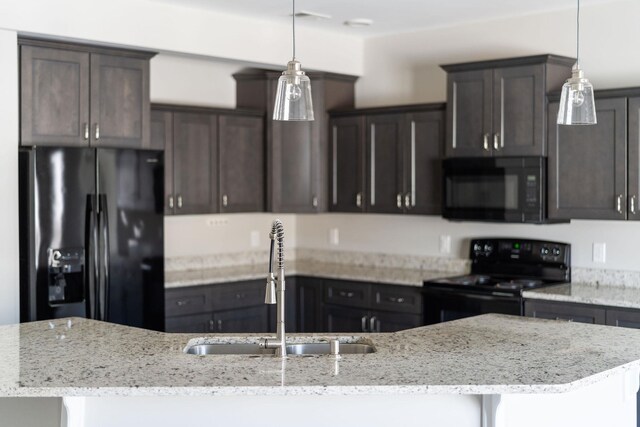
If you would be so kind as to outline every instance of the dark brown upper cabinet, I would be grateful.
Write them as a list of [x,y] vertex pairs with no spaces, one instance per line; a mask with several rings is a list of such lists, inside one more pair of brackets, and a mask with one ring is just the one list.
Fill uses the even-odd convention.
[[20,70],[21,146],[40,145],[112,147],[121,148],[150,148],[149,60],[154,53],[114,49],[32,39],[20,38]]
[[427,104],[425,105],[366,109],[333,113],[330,127],[332,138],[330,161],[330,210],[344,212],[440,214],[441,182],[441,165],[444,137],[444,104]]
[[329,152],[328,117],[328,110],[354,108],[354,89],[355,77],[325,73],[310,73],[315,120],[310,122],[272,121],[273,109],[279,72],[252,69],[235,74],[237,95],[237,107],[259,109],[266,113],[266,198],[267,210],[274,212],[305,213],[324,212],[328,207],[328,156]]
[[441,66],[447,73],[447,130],[445,156],[450,157],[516,156],[546,156],[546,97],[549,92],[560,89],[563,83],[571,75],[571,67],[576,59],[551,55],[541,55],[526,57]]
[[152,146],[165,148],[165,214],[202,214],[224,212],[252,212],[264,210],[264,147],[263,114],[258,111],[234,110],[155,104],[152,106],[151,121]]
[[548,121],[554,125],[549,127],[549,150],[548,167],[549,183],[548,212],[550,218],[565,219],[625,219],[636,220],[640,219],[638,212],[640,135],[638,129],[640,122],[640,89],[620,89],[596,92],[595,99],[598,124],[586,126],[564,126],[555,124],[558,107],[557,97],[553,98],[549,104]]

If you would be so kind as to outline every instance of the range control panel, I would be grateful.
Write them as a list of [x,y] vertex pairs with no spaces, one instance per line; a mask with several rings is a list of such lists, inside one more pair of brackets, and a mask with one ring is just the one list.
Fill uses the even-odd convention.
[[570,244],[555,242],[523,239],[497,238],[487,238],[485,239],[472,239],[470,247],[470,258],[473,264],[481,263],[504,264],[557,264],[570,267]]

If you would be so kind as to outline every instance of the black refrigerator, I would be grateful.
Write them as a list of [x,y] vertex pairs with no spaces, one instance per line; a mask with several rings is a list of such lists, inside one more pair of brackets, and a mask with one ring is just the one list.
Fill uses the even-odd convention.
[[73,316],[78,316],[156,330],[164,330],[163,177],[163,155],[161,151],[98,148],[32,147],[19,152],[20,194],[20,321],[31,321]]

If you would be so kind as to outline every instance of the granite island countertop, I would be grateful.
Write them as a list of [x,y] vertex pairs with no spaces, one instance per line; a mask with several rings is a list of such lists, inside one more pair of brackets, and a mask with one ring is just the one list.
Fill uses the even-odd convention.
[[524,298],[529,299],[588,304],[625,308],[640,309],[640,287],[634,287],[610,286],[584,283],[570,283],[561,285],[527,291],[523,293]]
[[[334,356],[290,357],[284,360],[271,356],[195,356],[182,353],[186,343],[198,335],[161,333],[79,318],[57,320],[36,322],[0,327],[0,396],[157,396],[282,395],[414,394],[461,394],[550,393],[566,392],[640,366],[640,331],[629,329],[490,314],[400,332],[340,337],[344,340],[366,340],[376,347],[376,353],[361,355],[344,355],[337,361]],[[252,340],[249,336],[211,335],[207,340]],[[329,338],[336,334],[313,334],[312,339]],[[310,339],[299,334],[291,334],[291,341]]]

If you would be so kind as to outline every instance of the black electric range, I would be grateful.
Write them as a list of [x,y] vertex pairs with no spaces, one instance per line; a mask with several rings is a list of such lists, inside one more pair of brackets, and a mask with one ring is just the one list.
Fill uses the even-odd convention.
[[471,273],[467,275],[448,277],[426,281],[423,286],[425,325],[488,313],[523,315],[524,311],[522,292],[528,290],[569,282],[571,278],[571,249],[570,244],[547,241],[505,238],[483,238],[471,240],[470,249]]

